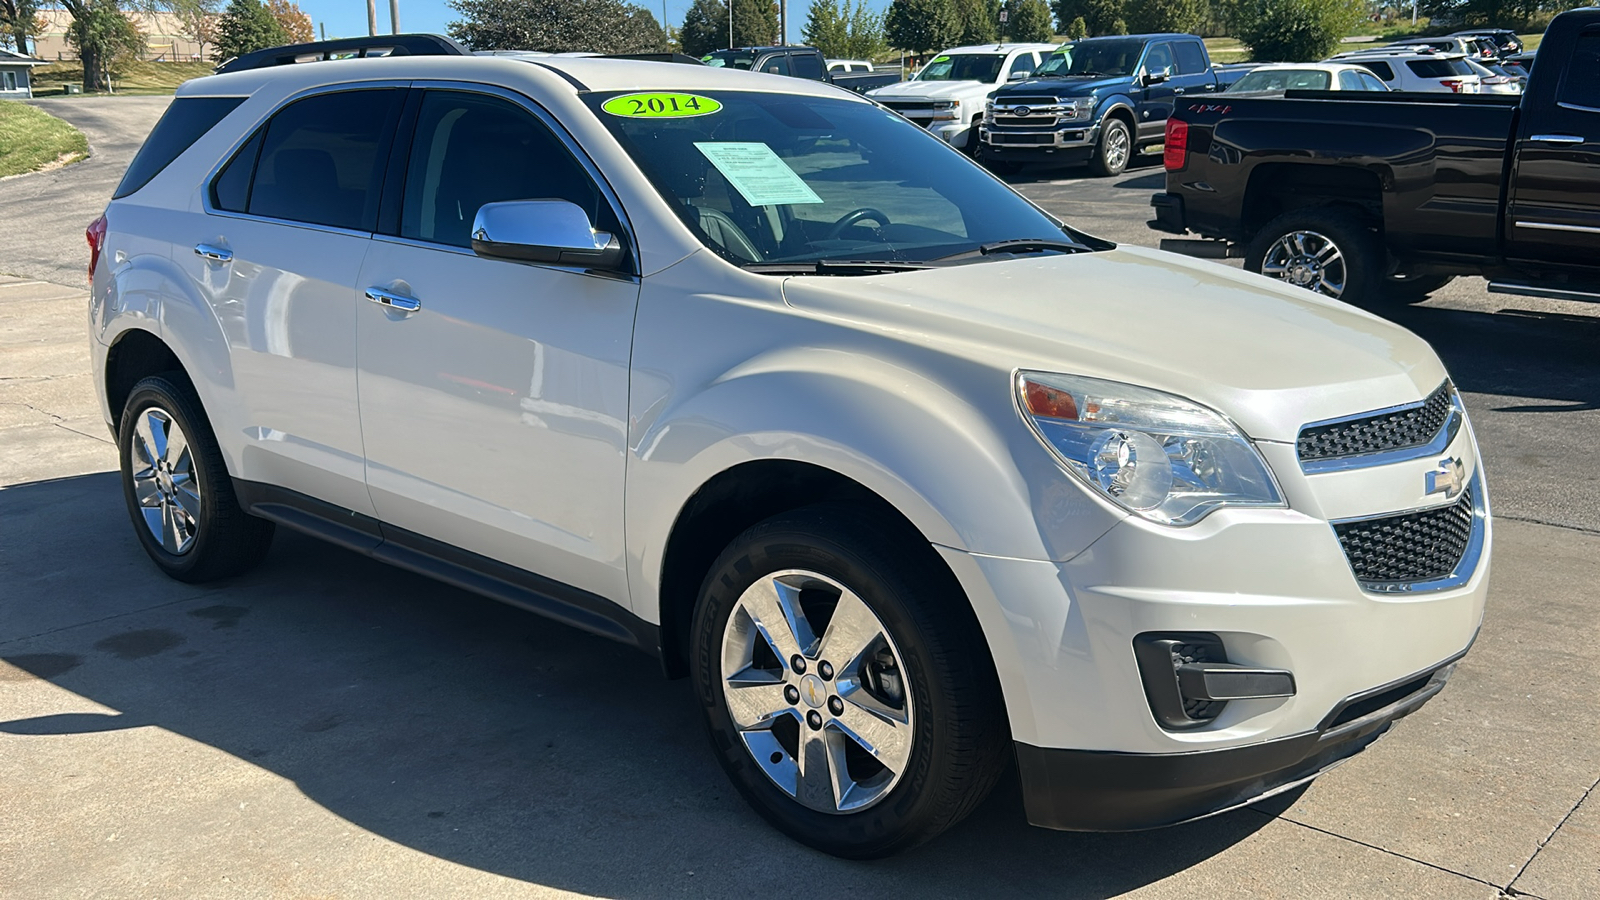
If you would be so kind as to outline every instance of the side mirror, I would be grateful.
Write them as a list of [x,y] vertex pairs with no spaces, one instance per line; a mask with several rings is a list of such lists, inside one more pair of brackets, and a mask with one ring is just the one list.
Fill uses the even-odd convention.
[[1170,67],[1159,69],[1146,72],[1143,79],[1143,83],[1148,86],[1164,83],[1170,79],[1172,75],[1172,71]]
[[1032,72],[1019,70],[1009,73],[1007,81],[1020,81],[1025,80],[1031,76]]
[[613,234],[595,231],[584,210],[576,204],[562,200],[519,200],[484,204],[476,213],[471,234],[471,247],[477,255],[489,258],[570,265],[602,269],[618,269],[625,260],[623,248]]

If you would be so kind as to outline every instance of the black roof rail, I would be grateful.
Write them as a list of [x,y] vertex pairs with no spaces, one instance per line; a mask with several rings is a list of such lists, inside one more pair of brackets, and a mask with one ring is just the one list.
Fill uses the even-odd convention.
[[251,52],[222,62],[214,71],[218,74],[333,59],[378,57],[410,55],[425,56],[449,56],[468,55],[469,51],[451,38],[435,34],[398,34],[339,39],[290,45]]
[[664,62],[697,65],[702,66],[706,64],[702,60],[678,52],[648,52],[644,53],[610,54],[602,54],[599,58]]

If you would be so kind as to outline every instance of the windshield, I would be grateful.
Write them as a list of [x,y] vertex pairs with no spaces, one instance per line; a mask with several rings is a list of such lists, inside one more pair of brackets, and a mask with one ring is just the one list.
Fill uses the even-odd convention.
[[935,57],[919,72],[914,80],[921,81],[975,81],[988,83],[997,80],[1005,56],[993,54],[954,54]]
[[586,95],[587,102],[665,199],[707,246],[737,264],[811,263],[830,260],[917,263],[978,251],[986,245],[1023,239],[1066,241],[1080,238],[922,128],[871,103],[848,99],[760,92],[707,91],[694,93],[614,93]]
[[736,69],[751,70],[755,59],[755,53],[745,50],[719,50],[700,58],[703,63],[711,67],[726,67]]
[[1068,43],[1056,49],[1036,72],[1034,76],[1130,76],[1139,63],[1145,42],[1138,39],[1108,38]]
[[1227,89],[1231,92],[1308,90],[1327,90],[1330,84],[1330,75],[1327,71],[1295,69],[1287,70],[1253,71],[1244,76]]

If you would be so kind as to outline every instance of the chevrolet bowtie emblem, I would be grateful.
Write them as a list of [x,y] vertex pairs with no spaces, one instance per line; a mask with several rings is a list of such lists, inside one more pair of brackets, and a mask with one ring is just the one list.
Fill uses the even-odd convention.
[[1425,495],[1443,493],[1447,499],[1453,499],[1465,488],[1466,472],[1462,459],[1449,457],[1440,460],[1436,469],[1425,474]]

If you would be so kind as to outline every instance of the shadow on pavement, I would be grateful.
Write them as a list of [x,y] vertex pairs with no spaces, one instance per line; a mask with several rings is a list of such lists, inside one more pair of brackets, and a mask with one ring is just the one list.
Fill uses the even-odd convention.
[[0,607],[0,658],[117,713],[64,713],[0,722],[0,733],[19,736],[96,733],[151,725],[191,738],[289,779],[310,799],[362,829],[425,853],[509,878],[614,898],[656,895],[670,882],[698,895],[793,889],[797,871],[815,888],[875,885],[896,895],[950,896],[1029,890],[1089,898],[1111,897],[1186,869],[1241,841],[1271,820],[1250,809],[1162,832],[1085,836],[1027,827],[1014,778],[972,817],[933,844],[891,860],[868,864],[837,861],[787,842],[745,807],[712,761],[686,681],[665,682],[651,659],[628,649],[283,530],[264,566],[247,576],[213,587],[178,584],[159,576],[137,548],[112,472],[16,486],[0,492],[0,521],[7,522],[3,559],[8,599]]

